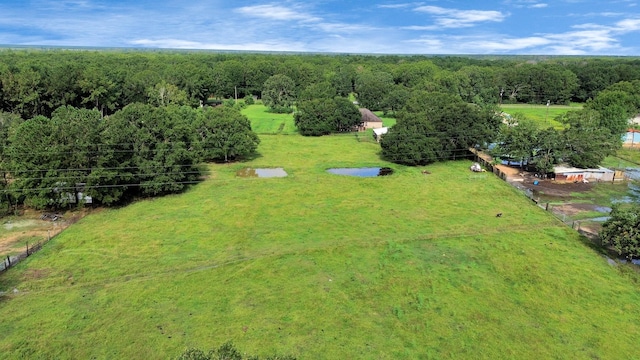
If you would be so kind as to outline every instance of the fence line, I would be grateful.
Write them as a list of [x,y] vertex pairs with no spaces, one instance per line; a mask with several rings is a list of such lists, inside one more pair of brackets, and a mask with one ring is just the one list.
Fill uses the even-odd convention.
[[0,273],[4,272],[17,264],[21,261],[41,250],[44,245],[49,242],[49,241],[58,234],[51,235],[51,230],[48,230],[47,237],[43,240],[30,244],[26,241],[26,249],[22,252],[17,255],[11,256],[6,256],[0,264]]
[[492,163],[492,159],[483,157],[481,152],[472,150],[475,156],[475,161],[480,164],[489,171],[493,173],[519,191],[533,202],[539,207],[548,212],[568,226],[575,230],[582,235],[585,236],[593,241],[599,241],[599,234],[591,231],[587,228],[582,228],[582,222],[593,222],[592,219],[575,220],[563,213],[553,211],[554,207],[550,202],[540,202],[540,199],[535,197],[534,192],[518,182],[512,181],[508,181],[508,175]]

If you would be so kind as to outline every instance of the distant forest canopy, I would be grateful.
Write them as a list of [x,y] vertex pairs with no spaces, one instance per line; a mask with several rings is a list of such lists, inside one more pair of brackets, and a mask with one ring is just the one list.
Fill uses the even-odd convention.
[[[139,198],[181,192],[190,184],[200,182],[205,171],[202,162],[235,160],[254,157],[260,140],[239,108],[259,97],[271,112],[290,112],[296,107],[294,122],[301,135],[317,136],[354,129],[362,118],[351,97],[354,93],[360,106],[394,115],[398,122],[381,141],[383,158],[402,164],[419,165],[457,158],[471,146],[484,146],[499,140],[501,154],[517,157],[545,174],[560,160],[581,166],[594,166],[614,151],[628,125],[628,120],[640,110],[640,58],[549,57],[485,57],[236,53],[145,51],[0,50],[0,210],[10,211],[23,204],[35,208],[65,208],[91,200],[93,204],[118,205]],[[504,126],[495,105],[502,103],[565,104],[572,102],[585,102],[584,110],[569,113],[561,121],[565,129],[540,129],[526,125],[525,119],[517,119],[523,126]]]
[[222,53],[213,52],[42,50],[0,50],[0,110],[18,114],[25,120],[40,115],[49,117],[58,107],[65,106],[98,110],[104,115],[110,115],[132,103],[144,103],[160,105],[167,100],[163,95],[177,90],[181,96],[172,101],[182,105],[199,106],[213,98],[220,99],[251,96],[261,97],[264,83],[273,75],[285,75],[294,81],[297,94],[308,94],[312,85],[329,85],[338,97],[355,93],[362,104],[374,110],[392,110],[396,102],[390,94],[401,96],[405,90],[435,91],[459,96],[465,102],[481,104],[513,103],[564,104],[570,102],[585,102],[612,84],[640,79],[640,59],[613,57],[520,57],[514,56],[494,57],[369,55]]

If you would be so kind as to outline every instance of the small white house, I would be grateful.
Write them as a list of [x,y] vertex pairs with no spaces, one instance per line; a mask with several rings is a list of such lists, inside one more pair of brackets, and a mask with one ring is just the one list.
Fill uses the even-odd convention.
[[380,141],[383,135],[387,134],[388,130],[388,127],[383,127],[381,128],[374,128],[373,130],[374,136],[377,142],[381,142]]

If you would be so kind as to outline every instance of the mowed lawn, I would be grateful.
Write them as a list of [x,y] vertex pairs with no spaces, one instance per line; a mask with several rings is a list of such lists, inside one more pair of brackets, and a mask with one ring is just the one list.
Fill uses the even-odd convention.
[[268,112],[268,108],[260,103],[257,104],[249,105],[242,110],[242,114],[248,117],[251,121],[252,130],[259,134],[297,134],[297,130],[294,123],[293,114],[280,114]]
[[578,110],[582,108],[582,104],[573,104],[569,106],[557,105],[552,105],[548,107],[545,105],[519,104],[502,104],[500,106],[503,112],[505,112],[511,115],[521,114],[537,123],[539,127],[544,128],[550,127],[561,128],[562,124],[556,120],[557,116],[565,114],[567,111]]
[[[0,358],[56,359],[117,358],[167,359],[180,354],[187,345],[208,349],[230,340],[248,354],[291,354],[303,359],[445,359],[636,358],[640,331],[640,292],[637,277],[607,263],[606,259],[584,244],[577,234],[490,173],[475,174],[468,171],[469,161],[449,162],[418,168],[404,167],[380,161],[378,144],[344,136],[306,138],[298,136],[264,135],[259,148],[260,156],[248,164],[211,165],[208,179],[183,194],[139,202],[123,208],[103,211],[84,218],[48,244],[46,248],[0,277],[0,335]],[[343,177],[325,172],[328,167],[384,165],[396,170],[392,176],[377,178]],[[234,173],[244,167],[282,167],[290,174],[286,178],[239,178]]]

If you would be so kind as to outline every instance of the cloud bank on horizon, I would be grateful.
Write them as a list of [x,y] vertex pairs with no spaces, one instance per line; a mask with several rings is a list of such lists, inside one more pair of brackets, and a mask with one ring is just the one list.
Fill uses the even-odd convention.
[[612,0],[607,2],[591,0],[559,0],[546,2],[537,0],[510,0],[477,2],[450,0],[431,0],[412,2],[384,0],[332,0],[312,1],[290,0],[279,1],[257,0],[252,1],[196,0],[185,2],[174,0],[144,0],[133,2],[125,0],[28,0],[0,2],[0,44],[9,45],[116,47],[266,51],[403,54],[531,54],[554,55],[640,55],[640,9],[635,0]]

